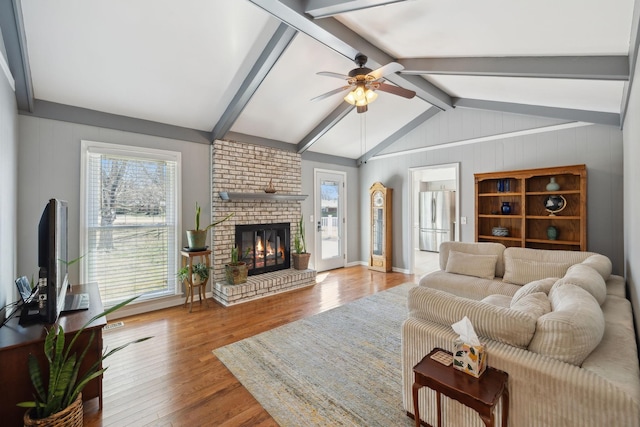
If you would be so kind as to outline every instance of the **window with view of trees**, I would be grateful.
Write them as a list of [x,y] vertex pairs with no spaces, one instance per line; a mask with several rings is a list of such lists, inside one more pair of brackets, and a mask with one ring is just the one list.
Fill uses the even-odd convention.
[[178,223],[177,219],[180,158],[181,153],[83,141],[82,145],[83,161],[83,189],[81,235],[81,279],[84,283],[97,282],[104,305],[110,307],[133,295],[142,295],[139,300],[176,295],[176,279]]

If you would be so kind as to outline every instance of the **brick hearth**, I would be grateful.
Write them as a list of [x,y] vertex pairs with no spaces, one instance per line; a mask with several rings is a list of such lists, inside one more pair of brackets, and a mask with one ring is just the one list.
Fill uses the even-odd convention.
[[249,276],[246,283],[237,285],[228,285],[225,283],[215,283],[213,287],[213,298],[224,306],[229,306],[282,292],[293,290],[314,285],[316,282],[316,270],[301,270],[289,269],[252,276]]

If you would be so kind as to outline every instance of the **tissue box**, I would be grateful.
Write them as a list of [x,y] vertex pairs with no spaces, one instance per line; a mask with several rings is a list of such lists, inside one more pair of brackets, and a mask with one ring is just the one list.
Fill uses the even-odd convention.
[[477,378],[480,377],[485,370],[487,365],[487,355],[483,345],[475,346],[460,341],[456,341],[453,356],[453,367]]

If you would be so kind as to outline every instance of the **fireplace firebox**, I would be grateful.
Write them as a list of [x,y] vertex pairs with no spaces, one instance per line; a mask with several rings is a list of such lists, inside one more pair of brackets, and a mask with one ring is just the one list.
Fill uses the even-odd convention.
[[248,268],[248,275],[255,275],[290,268],[290,223],[274,223],[270,224],[235,225],[235,241],[240,260],[246,263]]

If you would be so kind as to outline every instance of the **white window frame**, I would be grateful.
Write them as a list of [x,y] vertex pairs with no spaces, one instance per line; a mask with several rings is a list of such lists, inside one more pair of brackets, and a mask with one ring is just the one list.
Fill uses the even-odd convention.
[[[175,238],[174,258],[169,268],[170,277],[174,277],[180,262],[180,244],[182,201],[181,182],[182,173],[181,152],[101,142],[85,140],[81,140],[80,219],[80,254],[87,254],[89,246],[87,228],[88,222],[88,202],[89,198],[88,191],[88,155],[93,154],[102,154],[129,157],[139,157],[145,159],[161,161],[176,161],[174,191],[176,203],[175,210],[176,220],[174,230]],[[88,283],[87,262],[81,259],[79,271],[81,283]],[[182,295],[182,290],[178,283],[174,287],[174,295]],[[153,299],[157,300],[163,298],[146,298],[144,296],[135,301],[140,302]]]

